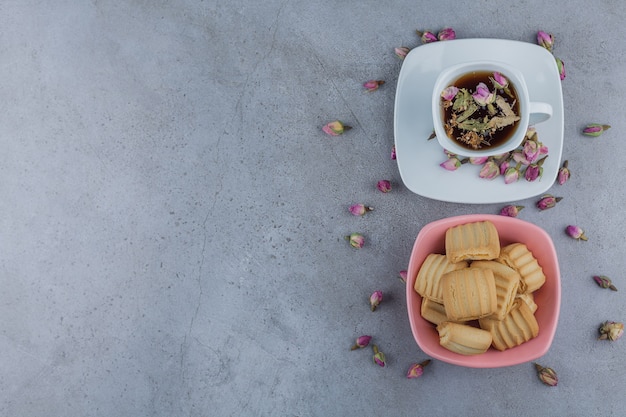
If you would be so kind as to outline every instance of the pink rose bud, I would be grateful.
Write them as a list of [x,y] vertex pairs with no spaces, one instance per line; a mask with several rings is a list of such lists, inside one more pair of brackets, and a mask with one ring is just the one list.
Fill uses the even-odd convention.
[[355,205],[351,205],[349,209],[350,213],[356,216],[361,216],[368,212],[373,210],[373,207],[366,206],[363,204],[353,204]]
[[457,87],[453,86],[448,86],[450,87],[447,87],[442,91],[441,96],[445,101],[450,101],[455,98],[455,97],[459,90]]
[[587,241],[588,239],[583,230],[578,226],[574,225],[570,225],[566,227],[566,232],[572,239]]
[[396,147],[394,146],[396,145],[392,146],[391,155],[391,160],[396,160],[397,158],[396,151]]
[[445,28],[438,33],[437,37],[439,41],[453,40],[456,38],[456,34],[454,30],[451,28]]
[[599,276],[593,276],[594,281],[602,288],[608,288],[612,290],[613,291],[618,291],[617,289],[612,283],[611,279],[605,276],[601,275]]
[[363,348],[368,346],[372,338],[371,336],[367,335],[362,335],[356,339],[356,343],[351,348],[351,350],[354,350]]
[[396,47],[394,50],[395,53],[397,57],[403,60],[404,59],[405,59],[410,50],[410,48],[406,47]]
[[529,163],[533,163],[539,158],[540,154],[540,147],[538,143],[533,140],[526,140],[523,146],[522,153],[524,157]]
[[377,187],[381,192],[386,193],[390,192],[392,188],[390,181],[386,180],[381,180],[377,182]]
[[481,165],[485,164],[488,160],[489,157],[485,156],[481,156],[483,157],[470,157],[469,159],[469,163],[472,165]]
[[504,174],[504,180],[505,184],[510,184],[518,181],[520,176],[520,171],[519,169],[521,164],[519,163],[518,162],[517,166],[507,168]]
[[341,121],[336,120],[336,121],[331,122],[322,127],[322,130],[327,134],[331,136],[338,136],[342,134],[346,131],[351,129],[351,127],[343,124]]
[[557,182],[561,185],[568,181],[571,175],[571,173],[568,167],[568,160],[564,161],[563,166],[559,169],[557,177]]
[[375,363],[381,367],[385,367],[386,363],[386,359],[384,353],[380,351],[376,345],[373,345],[373,349],[374,353],[373,358],[374,363]]
[[368,92],[372,92],[377,90],[381,85],[385,84],[385,80],[369,80],[364,83],[363,86]]
[[449,171],[454,171],[456,170],[462,165],[460,160],[455,157],[451,157],[439,165],[441,166],[441,167]]
[[604,131],[608,130],[611,126],[609,126],[611,125],[591,123],[593,124],[589,124],[583,129],[582,133],[588,136],[597,137],[601,135]]
[[556,62],[559,74],[561,80],[564,80],[566,77],[565,65],[563,61],[559,58],[555,57]]
[[549,51],[552,52],[553,47],[554,43],[554,38],[552,34],[547,33],[543,31],[539,31],[537,34],[537,43]]
[[522,151],[517,150],[512,153],[512,157],[513,161],[525,166],[530,165],[530,162],[527,160]]
[[359,249],[363,247],[365,242],[365,237],[358,233],[353,233],[351,234],[345,237],[345,238],[353,248]]
[[535,363],[536,368],[538,376],[542,383],[549,386],[556,386],[558,383],[558,378],[556,372],[551,368],[545,367],[539,366],[541,365]]
[[472,95],[475,102],[481,106],[485,106],[494,102],[495,100],[495,96],[484,83],[481,82],[477,85],[476,90]]
[[619,339],[623,335],[624,329],[624,324],[619,322],[607,321],[600,326],[599,331],[600,335],[598,339],[603,340],[615,341]]
[[382,291],[374,291],[371,295],[369,300],[370,302],[371,307],[371,311],[375,311],[378,306],[382,301],[383,299],[383,295]]
[[492,83],[496,89],[502,89],[507,88],[509,83],[508,79],[498,72],[494,72],[492,77],[491,78]]
[[536,204],[537,208],[540,210],[546,210],[555,207],[556,203],[562,200],[562,197],[555,197],[551,195],[544,195]]
[[423,43],[429,43],[434,42],[438,40],[437,36],[433,33],[429,31],[419,32],[421,31],[416,31],[416,32],[421,39]]
[[492,180],[501,174],[500,173],[499,166],[493,161],[491,160],[484,164],[479,173],[479,177],[485,179]]
[[511,163],[509,159],[502,161],[499,166],[500,172],[501,175],[505,175],[505,174],[507,170],[511,165]]
[[543,174],[543,164],[547,158],[547,156],[537,162],[532,164],[528,166],[524,174],[525,179],[530,182],[534,181],[541,178]]
[[407,372],[407,378],[409,379],[413,379],[418,378],[423,375],[424,369],[431,361],[430,360],[426,360],[420,363],[416,363],[412,364]]
[[405,270],[403,270],[399,272],[399,276],[402,282],[405,284],[408,278],[408,272]]
[[542,167],[539,166],[535,164],[531,164],[533,165],[529,165],[525,172],[524,176],[527,181],[532,182],[541,177],[542,175]]
[[525,206],[512,205],[508,205],[504,207],[500,210],[500,215],[504,216],[513,217],[517,217],[519,213],[524,207]]

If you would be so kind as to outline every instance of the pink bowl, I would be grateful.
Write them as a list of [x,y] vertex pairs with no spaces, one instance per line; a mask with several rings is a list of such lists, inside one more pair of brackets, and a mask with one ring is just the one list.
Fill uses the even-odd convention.
[[[476,214],[459,216],[442,219],[428,224],[421,229],[414,244],[409,262],[406,292],[408,312],[411,329],[417,344],[427,355],[445,362],[457,365],[476,368],[492,368],[516,365],[534,360],[544,355],[548,350],[553,340],[557,325],[560,308],[561,294],[560,273],[556,252],[550,236],[538,226],[518,219],[499,215]],[[445,253],[445,233],[448,228],[460,224],[490,220],[497,228],[502,245],[518,242],[525,243],[537,259],[546,276],[546,283],[534,293],[538,308],[535,314],[539,327],[539,333],[537,337],[514,348],[501,351],[491,348],[483,354],[468,356],[457,354],[440,346],[439,337],[434,325],[421,317],[421,296],[414,291],[415,280],[420,267],[429,253]]]

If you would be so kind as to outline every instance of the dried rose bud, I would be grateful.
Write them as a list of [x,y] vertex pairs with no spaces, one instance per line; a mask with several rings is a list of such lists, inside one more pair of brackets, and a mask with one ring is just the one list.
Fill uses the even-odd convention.
[[568,181],[571,175],[571,173],[568,167],[568,160],[564,161],[563,166],[559,169],[557,177],[557,182],[561,185]]
[[504,207],[500,210],[500,215],[504,216],[513,217],[517,217],[519,213],[524,207],[525,206],[512,205],[508,205]]
[[396,147],[394,146],[396,145],[392,146],[391,155],[390,154],[391,160],[396,160],[397,158],[396,151]]
[[483,156],[479,157],[470,157],[469,159],[469,163],[472,165],[482,165],[486,163],[488,161],[489,157],[487,156]]
[[495,100],[495,94],[490,91],[486,84],[481,82],[477,86],[475,92],[471,95],[476,103],[481,106],[485,106],[494,102]]
[[608,130],[611,126],[606,124],[601,124],[591,123],[593,124],[589,124],[583,129],[582,133],[587,136],[597,137],[601,135],[604,131]]
[[450,101],[454,99],[457,94],[459,90],[457,87],[453,86],[449,86],[444,89],[441,94],[441,98],[446,101]]
[[345,239],[349,241],[350,246],[354,248],[358,249],[362,248],[365,242],[365,240],[364,236],[358,233],[353,233],[345,237]]
[[449,171],[454,171],[458,169],[462,164],[460,160],[456,157],[451,157],[447,159],[447,160],[440,164],[441,167]]
[[511,166],[511,161],[512,160],[506,159],[499,164],[500,174],[503,175],[505,174],[507,169]]
[[331,122],[322,127],[322,130],[327,134],[331,136],[338,136],[351,129],[351,127],[343,124],[341,121],[337,120],[332,122]]
[[556,386],[558,383],[558,378],[556,372],[551,368],[547,367],[543,367],[535,362],[535,367],[537,371],[538,378],[546,385],[551,386]]
[[541,153],[540,146],[536,141],[532,140],[526,140],[523,146],[522,153],[525,159],[530,163],[534,163],[539,157]]
[[529,165],[526,169],[524,176],[527,181],[531,182],[541,178],[543,174],[543,164],[547,158],[547,156],[534,163]]
[[513,152],[511,158],[512,156],[513,161],[514,161],[521,164],[522,165],[526,166],[530,165],[530,163],[526,158],[521,150],[517,150]]
[[568,225],[566,229],[566,233],[571,237],[574,239],[587,241],[588,239],[583,230],[579,227],[575,225]]
[[354,350],[363,348],[368,346],[372,338],[371,336],[367,335],[362,335],[356,339],[356,343],[351,348],[351,350]]
[[602,288],[608,288],[614,291],[618,291],[617,289],[612,283],[611,279],[605,276],[601,275],[599,276],[593,276],[594,281]]
[[408,278],[408,272],[405,270],[403,270],[399,272],[399,276],[402,282],[405,284]]
[[421,39],[423,43],[429,43],[434,42],[438,40],[437,35],[436,35],[432,32],[428,31],[420,32],[421,31],[416,31],[417,35],[420,36]]
[[564,80],[566,77],[565,65],[563,61],[560,58],[556,57],[555,58],[556,62],[560,78],[560,80]]
[[603,340],[615,341],[619,339],[623,335],[624,329],[624,324],[620,322],[606,321],[600,326],[599,331],[600,335],[598,339]]
[[406,47],[396,47],[394,50],[395,53],[398,58],[402,59],[402,60],[406,58],[407,54],[410,52],[410,48]]
[[409,379],[413,379],[418,378],[423,375],[424,369],[428,364],[430,364],[431,360],[426,360],[420,363],[415,363],[411,365],[407,373],[407,378]]
[[520,172],[520,168],[521,164],[519,163],[514,167],[510,167],[505,170],[504,175],[504,180],[505,184],[510,184],[519,180]]
[[509,83],[508,79],[498,72],[494,72],[492,77],[491,78],[492,83],[496,89],[504,89],[508,87]]
[[372,293],[369,299],[371,307],[371,311],[375,311],[378,305],[381,303],[383,299],[383,295],[382,291],[377,290]]
[[454,30],[451,28],[446,28],[442,30],[437,34],[437,39],[440,41],[454,40],[456,38],[456,34]]
[[500,175],[500,170],[498,166],[493,160],[490,160],[484,164],[479,173],[479,177],[485,179],[492,180],[498,176]]
[[364,83],[363,86],[368,92],[372,92],[377,90],[381,85],[385,84],[385,80],[369,80]]
[[386,180],[379,180],[377,184],[377,187],[381,192],[386,193],[390,192],[392,188],[390,181]]
[[386,359],[384,353],[380,351],[376,345],[373,345],[373,349],[374,353],[373,358],[374,363],[375,363],[383,368],[386,364]]
[[539,31],[537,34],[537,43],[549,51],[552,52],[553,47],[554,43],[554,38],[552,34],[547,33],[543,31]]
[[349,207],[349,209],[350,213],[356,216],[361,216],[368,212],[373,210],[373,207],[366,206],[363,204],[354,204]]
[[551,195],[548,194],[548,195],[541,196],[543,197],[536,203],[537,208],[540,210],[546,210],[555,207],[555,206],[558,202],[562,200],[562,197],[555,197]]

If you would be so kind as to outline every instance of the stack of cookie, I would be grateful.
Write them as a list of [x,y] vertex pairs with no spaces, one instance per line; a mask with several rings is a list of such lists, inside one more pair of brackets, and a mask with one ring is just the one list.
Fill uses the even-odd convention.
[[488,221],[481,221],[452,227],[445,232],[445,254],[429,254],[417,274],[414,290],[422,297],[421,312],[423,318],[436,325],[442,346],[454,352],[465,355],[471,355],[483,353],[492,346],[500,351],[517,346],[537,336],[539,329],[534,314],[537,308],[532,294],[543,285],[546,279],[541,267],[529,249],[523,243],[514,243],[501,247],[497,230],[494,224]]

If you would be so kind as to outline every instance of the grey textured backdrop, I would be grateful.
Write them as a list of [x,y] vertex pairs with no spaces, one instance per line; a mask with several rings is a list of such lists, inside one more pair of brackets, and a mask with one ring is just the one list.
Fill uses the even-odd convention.
[[[625,341],[597,342],[597,326],[604,320],[625,320],[624,294],[600,290],[590,278],[595,274],[607,274],[626,292],[624,226],[624,146],[625,13],[621,2],[481,1],[463,4],[453,1],[364,1],[292,0],[54,1],[25,0],[0,3],[0,132],[3,159],[0,165],[0,351],[0,414],[10,416],[389,416],[622,415],[626,412]],[[555,54],[566,62],[564,155],[574,173],[569,184],[549,190],[564,199],[554,210],[538,212],[532,199],[514,202],[527,206],[519,217],[542,226],[552,236],[560,257],[563,287],[561,316],[554,343],[540,362],[556,369],[561,381],[554,389],[540,384],[530,363],[501,369],[469,369],[434,361],[420,380],[405,379],[409,364],[426,358],[410,335],[403,286],[396,274],[406,267],[414,238],[425,223],[448,216],[471,213],[497,213],[502,205],[464,205],[427,200],[406,190],[389,155],[392,146],[395,86],[402,62],[393,53],[394,47],[420,45],[415,29],[437,29],[453,26],[459,38],[502,38],[534,43],[537,29],[556,35]],[[373,365],[368,351],[349,351],[355,336],[372,333],[389,360],[385,369]],[[339,138],[328,138],[319,128],[337,117],[355,128]],[[609,123],[614,127],[600,138],[584,138],[579,131],[588,122]],[[353,231],[363,232],[369,241],[359,252],[349,247],[342,236]],[[589,242],[574,242],[562,232],[572,222],[585,228]],[[362,218],[351,217],[346,208],[357,201],[375,206],[375,211]],[[383,289],[386,299],[376,313],[370,313],[367,298],[374,289]],[[364,94],[360,83],[373,78],[387,81],[378,92]],[[391,194],[378,193],[375,181],[385,178],[394,182]]]

